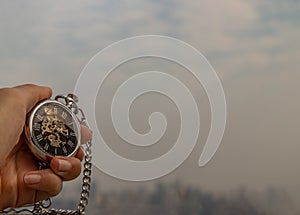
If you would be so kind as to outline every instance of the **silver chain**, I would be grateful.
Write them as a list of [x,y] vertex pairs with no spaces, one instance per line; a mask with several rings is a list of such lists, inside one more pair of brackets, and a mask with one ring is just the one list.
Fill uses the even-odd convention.
[[84,215],[85,213],[85,209],[88,204],[89,194],[90,194],[91,182],[92,165],[91,161],[92,157],[91,152],[91,141],[89,141],[86,145],[84,161],[84,166],[82,182],[82,186],[80,198],[78,205],[77,210],[52,209],[48,209],[51,205],[51,199],[45,200],[49,202],[49,205],[45,204],[45,201],[39,202],[34,204],[34,207],[31,214],[44,215]]
[[[25,212],[30,213],[36,215],[84,215],[87,204],[88,206],[88,202],[90,191],[91,186],[92,160],[92,153],[91,149],[92,143],[92,139],[85,144],[85,154],[84,159],[82,185],[79,203],[78,202],[77,210],[72,210],[58,209],[50,208],[52,203],[50,198],[46,200],[40,201],[32,205],[25,205],[25,207],[34,207],[31,209],[19,209],[11,208],[1,211],[0,210],[0,214],[22,214]],[[77,103],[78,99],[75,95],[71,94],[66,95],[68,96],[62,96],[60,95],[56,96],[56,100],[61,98],[65,99],[67,105],[70,109],[74,108],[73,112],[77,115],[80,111],[81,115],[80,124],[84,125],[89,127],[86,120],[85,116],[82,110],[77,107]],[[45,164],[41,163],[39,164],[40,168],[45,167]]]

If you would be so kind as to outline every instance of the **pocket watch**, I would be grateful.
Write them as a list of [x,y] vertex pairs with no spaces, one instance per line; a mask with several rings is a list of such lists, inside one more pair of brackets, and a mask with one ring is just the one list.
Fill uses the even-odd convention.
[[[88,126],[84,113],[77,105],[78,99],[74,94],[68,94],[67,96],[59,95],[52,99],[45,100],[36,105],[28,115],[26,125],[24,130],[28,145],[33,154],[40,160],[39,165],[39,169],[48,168],[50,160],[55,156],[75,156],[81,144],[81,138],[80,125]],[[10,208],[0,211],[0,214],[22,214],[27,213],[42,215],[81,215],[85,214],[85,210],[87,205],[91,186],[92,161],[92,153],[91,151],[92,139],[83,146],[85,154],[84,159],[82,184],[79,202],[76,210],[55,209],[51,208],[51,199],[49,199],[35,203],[31,205],[26,205],[26,207],[32,206],[32,209],[20,209]]]
[[[76,114],[79,112],[76,103],[78,99],[74,94],[68,94],[66,97],[62,96],[56,96],[54,100],[52,99],[45,100],[38,104],[31,112],[28,118],[28,122],[25,128],[25,133],[29,147],[33,154],[42,161],[47,162],[51,160],[55,156],[68,156],[66,157],[74,156],[80,146],[81,135],[80,130],[80,124]],[[64,100],[64,103],[59,100]]]

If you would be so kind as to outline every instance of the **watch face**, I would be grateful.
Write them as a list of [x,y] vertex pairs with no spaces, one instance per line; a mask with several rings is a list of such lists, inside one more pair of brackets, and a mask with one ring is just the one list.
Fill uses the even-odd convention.
[[71,111],[70,109],[61,103],[54,100],[46,100],[37,106],[32,113],[30,120],[30,132],[31,140],[33,147],[41,157],[45,157],[45,155],[58,156],[71,156],[75,154],[79,146],[80,136],[80,127],[75,115]]

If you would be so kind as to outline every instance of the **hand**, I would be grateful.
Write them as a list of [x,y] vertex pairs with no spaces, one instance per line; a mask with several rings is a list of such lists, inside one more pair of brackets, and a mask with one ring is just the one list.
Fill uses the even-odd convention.
[[[19,207],[27,204],[36,202],[56,195],[62,190],[62,182],[76,178],[81,173],[81,163],[84,153],[80,147],[75,157],[55,157],[51,160],[49,169],[38,170],[37,160],[30,151],[25,140],[25,136],[23,132],[27,115],[34,106],[40,101],[51,97],[52,92],[50,88],[33,85],[24,85],[13,88],[8,88],[0,89],[0,211],[8,207]],[[81,130],[82,142],[85,143],[91,138],[91,131],[82,125]]]

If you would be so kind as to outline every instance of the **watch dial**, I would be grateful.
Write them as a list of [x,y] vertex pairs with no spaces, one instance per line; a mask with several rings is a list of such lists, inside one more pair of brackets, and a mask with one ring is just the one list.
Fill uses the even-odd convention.
[[35,143],[45,152],[53,156],[58,156],[56,155],[65,156],[69,156],[77,149],[79,128],[69,109],[66,107],[55,102],[49,102],[41,106],[35,113],[33,117],[32,126],[32,136]]

